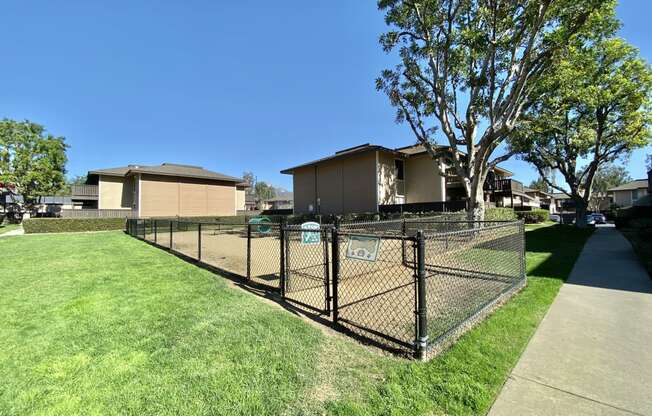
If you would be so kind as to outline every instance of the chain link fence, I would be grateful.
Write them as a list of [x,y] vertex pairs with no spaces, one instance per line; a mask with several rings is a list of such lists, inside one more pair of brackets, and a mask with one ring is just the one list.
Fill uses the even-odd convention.
[[385,349],[426,359],[437,354],[525,285],[524,231],[522,222],[471,221],[450,214],[434,217],[379,221],[344,222],[333,224],[305,223],[299,226],[280,223],[219,223],[148,219],[128,219],[127,233],[237,277],[245,284],[270,291],[279,291],[283,299],[309,312],[331,320],[334,326],[356,337]]
[[299,226],[289,226],[284,229],[286,265],[282,292],[285,299],[304,307],[317,314],[329,314],[331,301],[330,264],[331,255],[329,251],[330,247],[329,241],[331,226],[312,223],[314,228],[306,229]]

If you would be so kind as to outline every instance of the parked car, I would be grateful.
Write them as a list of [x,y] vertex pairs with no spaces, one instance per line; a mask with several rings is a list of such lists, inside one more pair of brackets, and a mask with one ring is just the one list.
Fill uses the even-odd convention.
[[549,220],[556,222],[560,222],[561,220],[561,216],[557,214],[550,214],[549,216]]
[[607,222],[606,218],[603,214],[599,213],[593,213],[587,215],[587,223],[589,223],[589,220],[593,220],[592,224],[606,224]]

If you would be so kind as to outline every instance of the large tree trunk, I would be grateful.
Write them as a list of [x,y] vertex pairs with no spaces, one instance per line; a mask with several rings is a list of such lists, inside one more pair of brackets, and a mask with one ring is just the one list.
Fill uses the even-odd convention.
[[470,221],[483,221],[485,216],[484,193],[483,187],[484,181],[474,181],[471,185],[469,192],[468,208],[467,213],[467,219]]
[[587,227],[586,217],[587,211],[587,203],[582,199],[574,199],[575,203],[575,226],[579,228],[583,228]]

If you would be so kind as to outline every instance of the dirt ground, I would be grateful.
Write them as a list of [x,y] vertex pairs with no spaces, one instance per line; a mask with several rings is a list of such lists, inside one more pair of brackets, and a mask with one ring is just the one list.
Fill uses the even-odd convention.
[[[431,340],[447,332],[511,286],[518,275],[518,252],[514,246],[513,229],[499,229],[478,234],[464,233],[444,238],[432,238],[426,241],[426,261],[429,267],[427,282],[428,329]],[[348,236],[344,233],[340,238],[340,256],[338,294],[339,315],[342,324],[354,332],[383,344],[409,351],[416,333],[416,286],[413,242],[397,239],[381,239],[376,260],[368,261],[347,257]],[[290,233],[286,253],[287,268],[286,298],[327,316],[333,305],[326,300],[333,295],[331,243],[324,244],[325,233],[319,244],[302,244],[298,233]],[[245,228],[228,230],[202,229],[202,262],[244,277],[247,275],[247,238]],[[281,247],[277,232],[252,234],[250,271],[252,281],[277,290],[280,286],[280,257]],[[198,258],[198,233],[197,229],[186,231],[174,230],[171,248],[193,258]],[[159,230],[156,243],[165,247],[169,245],[169,230]],[[147,239],[153,242],[153,234],[146,234]]]
[[[201,258],[202,262],[241,276],[246,278],[247,272],[247,238],[245,230],[238,230],[224,231],[208,229],[202,230],[201,241]],[[273,236],[256,236],[251,239],[251,278],[259,280],[270,285],[279,285],[273,281],[278,281],[280,266],[280,242],[278,238]],[[198,258],[198,230],[184,231],[178,231],[174,230],[172,241],[172,249],[192,258]],[[169,230],[157,234],[157,243],[164,247],[169,247]],[[146,234],[147,240],[153,241],[153,234]]]

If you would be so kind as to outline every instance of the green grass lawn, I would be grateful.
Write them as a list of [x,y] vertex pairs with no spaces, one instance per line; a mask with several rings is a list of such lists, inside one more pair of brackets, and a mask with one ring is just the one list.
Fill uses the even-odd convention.
[[18,224],[7,224],[5,225],[0,225],[0,235],[13,230],[20,228],[20,225]]
[[590,231],[561,227],[535,227],[527,233],[529,284],[518,296],[461,339],[452,349],[426,364],[385,355],[304,320],[231,284],[219,277],[121,233],[17,236],[0,239],[4,272],[0,277],[0,415],[159,414],[330,414],[351,415],[478,414],[486,411],[557,293]]

